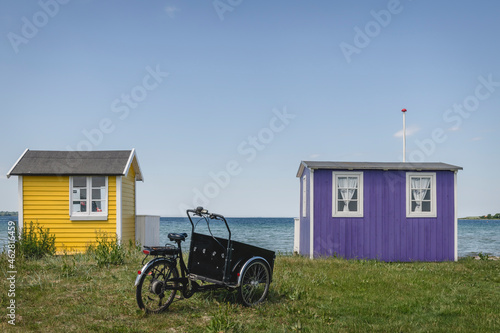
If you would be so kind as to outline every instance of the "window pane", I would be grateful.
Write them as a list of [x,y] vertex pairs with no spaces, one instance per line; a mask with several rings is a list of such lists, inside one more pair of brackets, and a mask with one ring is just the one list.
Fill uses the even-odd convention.
[[86,202],[84,201],[73,201],[73,212],[86,212]]
[[414,212],[416,211],[417,203],[414,201],[412,201],[411,204],[411,211]]
[[429,201],[425,201],[423,202],[422,203],[422,212],[430,212],[431,210],[431,203]]
[[100,201],[92,201],[92,212],[102,212],[102,202]]
[[349,204],[349,211],[352,212],[357,212],[357,201],[350,201]]
[[86,187],[86,177],[73,177],[73,187]]
[[347,177],[338,177],[338,188],[347,188],[347,183],[348,185],[347,178]]
[[344,210],[344,206],[345,206],[343,201],[339,200],[338,203],[337,211],[342,212]]
[[84,200],[88,199],[87,198],[87,189],[85,188],[81,188],[76,190],[77,192],[79,189],[79,193],[80,191],[79,199]]
[[358,189],[354,190],[354,194],[352,196],[353,201],[354,200],[358,199],[358,190],[356,190]]
[[424,200],[430,200],[431,198],[431,191],[429,190],[427,190],[425,195],[423,199]]
[[92,186],[93,188],[100,187],[104,187],[105,185],[105,177],[103,176],[98,176],[96,177],[92,177]]
[[102,192],[104,192],[100,189],[92,189],[92,197],[93,201],[95,199],[103,199]]

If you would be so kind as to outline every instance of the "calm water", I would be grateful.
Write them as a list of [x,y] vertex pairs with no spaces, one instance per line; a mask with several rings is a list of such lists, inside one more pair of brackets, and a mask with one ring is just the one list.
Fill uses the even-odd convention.
[[[289,253],[293,251],[294,231],[294,218],[229,218],[228,222],[231,229],[232,239],[283,253]],[[474,255],[480,252],[486,254],[500,256],[500,220],[458,220],[458,253],[459,257]],[[191,226],[187,218],[160,218],[160,243],[170,243],[167,238],[168,232],[185,232],[190,234]],[[4,246],[7,235],[7,224],[9,220],[17,221],[17,217],[6,217],[0,216],[0,247]],[[227,230],[221,221],[211,223],[211,232],[216,236],[227,238]],[[205,233],[209,233],[206,224],[201,221],[198,225],[196,230]],[[189,241],[183,244],[184,249],[188,249]]]

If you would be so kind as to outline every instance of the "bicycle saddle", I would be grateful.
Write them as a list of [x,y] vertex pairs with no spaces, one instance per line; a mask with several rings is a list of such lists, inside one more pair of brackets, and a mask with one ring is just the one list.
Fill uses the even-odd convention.
[[168,237],[171,241],[175,241],[179,240],[184,242],[188,235],[185,233],[170,233],[169,232]]

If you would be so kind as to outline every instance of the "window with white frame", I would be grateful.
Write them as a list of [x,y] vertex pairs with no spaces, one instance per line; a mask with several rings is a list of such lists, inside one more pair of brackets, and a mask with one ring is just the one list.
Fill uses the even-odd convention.
[[332,213],[333,217],[363,217],[363,172],[333,172],[333,211]]
[[407,173],[406,186],[407,191],[406,196],[406,205],[407,217],[437,217],[436,196],[436,173]]
[[108,201],[108,180],[106,176],[75,176],[70,178],[70,214],[72,220],[90,220],[95,219],[100,220],[107,219]]
[[307,177],[305,176],[303,176],[302,181],[302,217],[306,217],[307,215]]

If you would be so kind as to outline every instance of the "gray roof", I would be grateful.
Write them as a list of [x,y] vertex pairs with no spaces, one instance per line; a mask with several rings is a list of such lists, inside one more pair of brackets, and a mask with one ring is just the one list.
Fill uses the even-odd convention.
[[125,175],[127,174],[131,164],[134,164],[134,169],[136,173],[136,180],[143,180],[142,174],[134,150],[96,151],[51,151],[31,150],[27,149],[8,173],[7,177],[14,175]]
[[316,161],[302,161],[297,172],[297,178],[302,175],[304,168],[317,169],[348,170],[390,170],[425,171],[438,171],[442,170],[455,171],[462,170],[462,167],[452,165],[439,162],[425,162],[421,163],[405,162],[338,162]]

